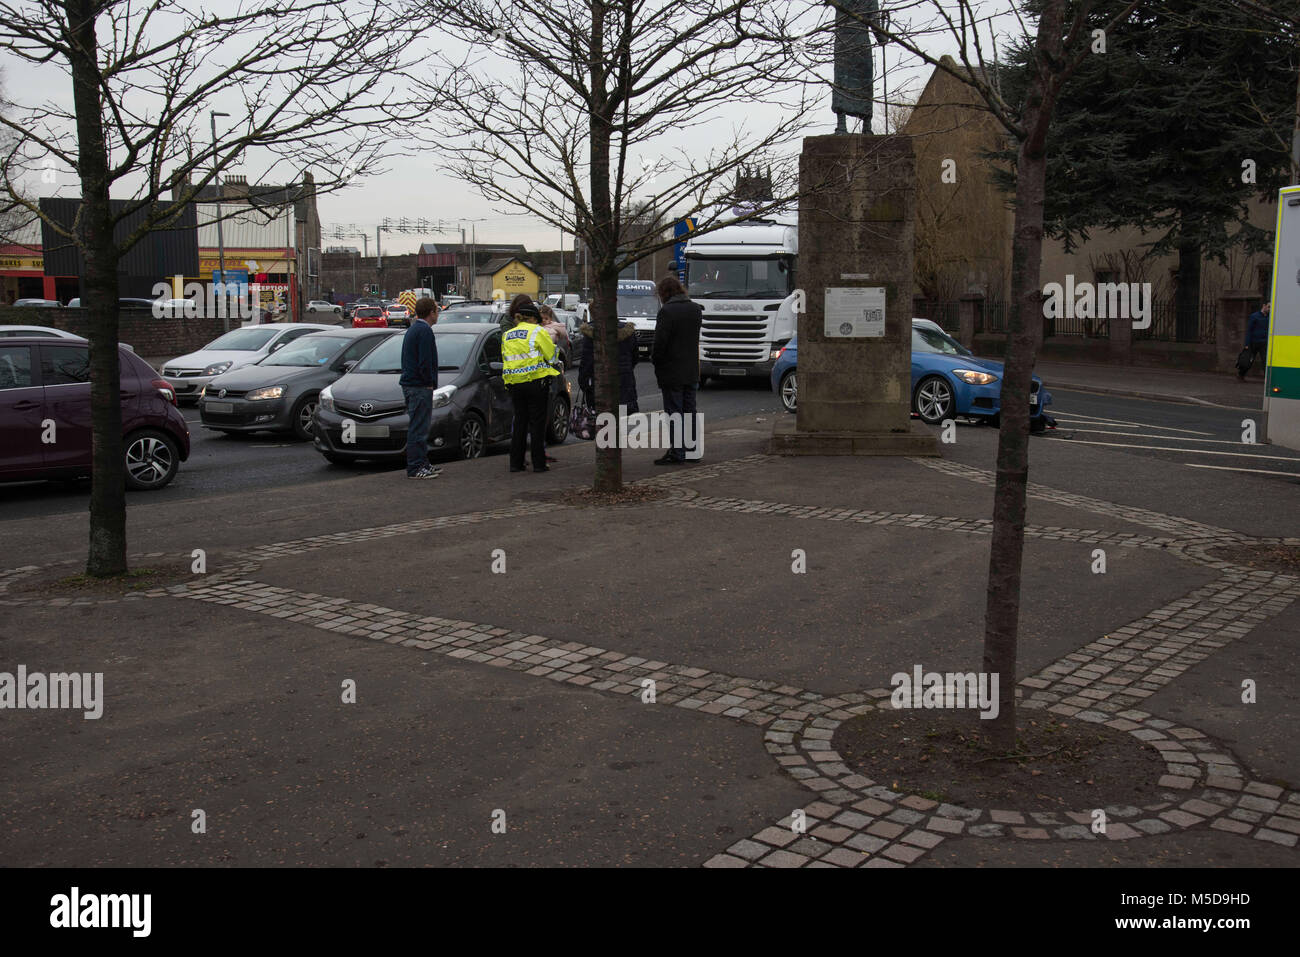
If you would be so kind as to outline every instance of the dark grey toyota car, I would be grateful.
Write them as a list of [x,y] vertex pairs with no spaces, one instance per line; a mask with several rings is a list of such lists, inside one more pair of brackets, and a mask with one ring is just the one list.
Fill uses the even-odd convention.
[[[502,376],[500,327],[475,323],[435,324],[439,366],[429,437],[430,455],[449,452],[468,458],[479,458],[491,444],[510,440],[514,410]],[[402,336],[396,336],[380,345],[344,376],[321,392],[315,415],[314,441],[316,449],[329,461],[337,464],[360,459],[403,459],[409,422],[400,385]],[[571,397],[569,384],[565,376],[556,376],[548,411],[547,434],[551,444],[559,444],[567,437]]]
[[311,439],[312,421],[320,392],[350,369],[373,349],[397,331],[386,329],[344,329],[307,334],[256,363],[215,376],[199,396],[200,419],[204,428],[223,432],[292,431],[301,439]]

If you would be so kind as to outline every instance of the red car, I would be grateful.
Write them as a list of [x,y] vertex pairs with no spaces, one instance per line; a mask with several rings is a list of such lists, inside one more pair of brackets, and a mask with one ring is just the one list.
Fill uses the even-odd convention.
[[[0,340],[0,481],[76,478],[91,475],[91,412],[89,344],[83,341],[33,337],[16,337]],[[167,485],[190,454],[190,434],[171,385],[141,358],[119,346],[121,408],[127,488],[137,490],[157,490]]]
[[387,328],[389,324],[383,308],[378,306],[361,306],[356,309],[352,318],[352,327],[357,328],[364,328],[368,327]]

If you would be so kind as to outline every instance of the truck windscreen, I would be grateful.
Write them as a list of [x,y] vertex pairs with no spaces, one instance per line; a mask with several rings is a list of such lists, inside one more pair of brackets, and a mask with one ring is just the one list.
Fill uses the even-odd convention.
[[728,258],[692,258],[687,261],[687,282],[691,299],[783,299],[792,291],[790,285],[791,274],[787,262],[783,259],[766,258],[756,259]]

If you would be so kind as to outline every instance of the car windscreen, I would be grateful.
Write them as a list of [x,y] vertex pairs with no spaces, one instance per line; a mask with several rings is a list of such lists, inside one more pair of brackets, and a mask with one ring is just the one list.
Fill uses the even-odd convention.
[[[465,333],[440,333],[435,330],[439,369],[445,371],[459,370],[468,362],[478,335]],[[357,364],[352,371],[358,373],[385,374],[396,374],[401,372],[402,347],[404,336],[394,335],[384,341]]]
[[489,322],[496,321],[499,314],[490,306],[476,306],[472,307],[452,307],[439,313],[439,321],[452,322]]
[[329,336],[317,334],[309,334],[291,343],[260,362],[264,366],[314,367],[326,364],[346,346],[354,340],[339,336]]
[[203,350],[224,351],[257,351],[266,345],[280,330],[275,329],[241,328],[232,331],[205,346]]
[[936,354],[969,356],[974,354],[944,333],[930,329],[913,327],[912,334],[912,349],[916,352]]
[[791,292],[791,274],[785,259],[763,258],[710,258],[687,260],[687,279],[692,299],[725,298],[745,299],[784,298]]
[[617,313],[619,318],[648,317],[656,317],[660,306],[658,297],[654,295],[618,295],[617,300]]

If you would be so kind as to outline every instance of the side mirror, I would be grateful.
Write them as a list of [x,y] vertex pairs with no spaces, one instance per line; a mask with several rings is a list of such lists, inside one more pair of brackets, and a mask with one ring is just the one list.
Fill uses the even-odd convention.
[[350,360],[343,363],[338,367],[341,372],[345,374],[351,371],[357,365],[357,360]]
[[272,353],[276,352],[280,349],[286,344],[283,340],[272,345],[270,352]]
[[503,374],[504,366],[503,362],[497,361],[488,362],[489,371],[493,374],[498,375]]

